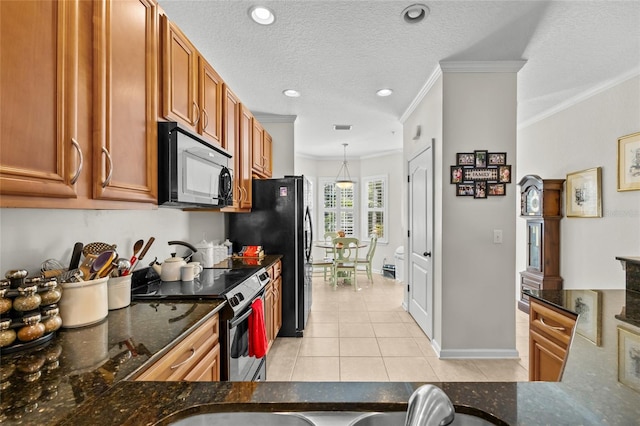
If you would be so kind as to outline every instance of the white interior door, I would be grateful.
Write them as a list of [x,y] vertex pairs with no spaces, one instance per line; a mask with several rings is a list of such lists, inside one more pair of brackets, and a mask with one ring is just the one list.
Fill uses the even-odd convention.
[[433,292],[432,251],[433,225],[432,216],[433,196],[432,173],[432,146],[428,148],[409,161],[409,248],[408,271],[409,295],[409,312],[430,339],[433,335]]

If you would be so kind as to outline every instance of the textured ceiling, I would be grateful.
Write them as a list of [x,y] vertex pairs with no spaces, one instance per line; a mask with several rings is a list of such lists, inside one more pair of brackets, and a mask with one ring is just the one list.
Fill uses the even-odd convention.
[[[296,115],[295,149],[298,154],[317,157],[342,157],[342,143],[349,143],[348,158],[360,157],[402,148],[402,126],[400,119],[441,61],[528,60],[518,76],[518,123],[525,123],[583,94],[608,83],[640,72],[640,1],[425,1],[431,12],[426,21],[408,25],[401,17],[401,11],[415,1],[318,1],[296,0],[267,1],[221,0],[159,0],[169,18],[179,26],[248,107],[256,114]],[[249,6],[266,5],[275,12],[276,20],[272,26],[258,26],[248,16]],[[289,87],[302,92],[301,98],[286,98],[281,92]],[[374,95],[379,88],[393,88],[393,95],[384,99]],[[333,130],[333,124],[353,124],[349,132]]]

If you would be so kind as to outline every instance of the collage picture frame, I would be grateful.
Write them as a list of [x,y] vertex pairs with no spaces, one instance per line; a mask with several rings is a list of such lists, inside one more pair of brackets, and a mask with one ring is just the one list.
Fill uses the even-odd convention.
[[456,196],[471,197],[478,199],[485,199],[489,197],[500,196],[506,196],[507,184],[511,183],[511,165],[507,164],[507,152],[490,152],[487,150],[476,150],[472,152],[467,152],[457,153],[455,164],[450,166],[450,183],[456,185]]

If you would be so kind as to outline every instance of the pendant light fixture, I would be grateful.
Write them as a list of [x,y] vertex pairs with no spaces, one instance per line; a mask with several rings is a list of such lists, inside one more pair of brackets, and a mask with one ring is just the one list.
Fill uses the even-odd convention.
[[338,188],[343,189],[348,189],[352,188],[354,182],[351,179],[347,164],[346,155],[346,148],[348,145],[347,143],[343,143],[344,151],[344,159],[336,178],[335,184]]

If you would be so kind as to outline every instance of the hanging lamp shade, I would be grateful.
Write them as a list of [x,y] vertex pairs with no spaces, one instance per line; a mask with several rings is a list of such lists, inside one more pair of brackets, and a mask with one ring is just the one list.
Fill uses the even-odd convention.
[[341,189],[347,189],[352,188],[354,183],[351,178],[350,175],[347,164],[346,155],[346,151],[347,143],[343,143],[344,151],[344,159],[336,178],[335,183],[336,186]]

